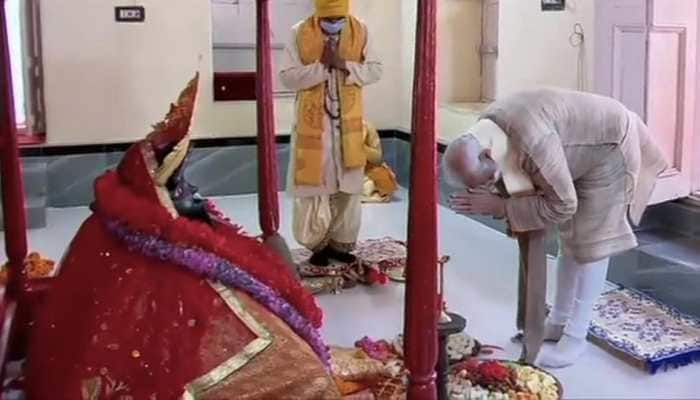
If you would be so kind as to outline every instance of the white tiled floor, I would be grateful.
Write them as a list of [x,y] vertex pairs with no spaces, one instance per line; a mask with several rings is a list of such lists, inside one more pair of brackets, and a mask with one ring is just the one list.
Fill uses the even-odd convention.
[[[440,209],[441,249],[452,257],[445,274],[447,299],[451,309],[467,317],[469,333],[485,343],[505,347],[504,358],[516,358],[520,348],[508,341],[514,331],[517,273],[517,249],[515,243],[502,234],[469,219],[457,216],[446,209]],[[575,367],[555,372],[565,386],[566,398],[578,399],[700,399],[700,364],[652,376],[627,365],[591,345],[588,352]],[[326,312],[325,337],[330,344],[350,345],[363,335],[391,338],[402,330],[403,306],[403,285],[392,285],[378,288],[357,288],[336,296],[321,296],[321,302]],[[89,213],[88,208],[49,209],[49,228],[29,232],[32,248],[58,260],[80,223]],[[389,235],[398,238],[405,238],[407,204],[401,201],[387,205],[366,205],[363,214],[362,238],[371,238]],[[257,232],[257,202],[255,196],[220,198],[217,203],[233,220],[243,225],[253,233]],[[293,246],[290,218],[291,209],[289,200],[284,197],[282,233]]]

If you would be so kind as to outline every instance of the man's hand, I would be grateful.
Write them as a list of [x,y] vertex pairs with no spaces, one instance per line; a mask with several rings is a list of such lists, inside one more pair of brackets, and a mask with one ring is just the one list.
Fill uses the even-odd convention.
[[333,44],[329,39],[325,44],[320,62],[327,68],[330,69],[336,56],[336,52]]
[[483,188],[477,189],[468,189],[465,193],[455,194],[450,197],[450,208],[459,214],[470,215],[487,215],[496,218],[501,218],[505,217],[505,199],[498,195],[494,194]]
[[348,71],[346,62],[340,55],[336,45],[331,41],[326,41],[320,62],[328,69],[334,68],[347,73]]
[[348,72],[346,61],[341,57],[338,51],[333,52],[333,57],[331,65],[334,68],[344,72]]

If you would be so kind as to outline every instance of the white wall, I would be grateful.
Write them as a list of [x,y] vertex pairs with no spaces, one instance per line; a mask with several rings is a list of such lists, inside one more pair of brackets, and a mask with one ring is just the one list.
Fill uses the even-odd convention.
[[400,18],[401,22],[400,29],[401,35],[400,42],[400,55],[401,63],[400,76],[401,82],[399,87],[400,119],[398,124],[400,129],[406,132],[410,132],[411,127],[412,95],[413,89],[414,65],[417,6],[417,2],[413,0],[405,0],[401,3],[400,12]]
[[382,59],[384,67],[383,80],[365,89],[365,110],[366,118],[371,121],[380,129],[392,129],[397,128],[397,122],[400,118],[401,108],[398,100],[402,83],[401,48],[399,44],[401,40],[401,21],[399,17],[401,4],[407,0],[352,0],[354,14],[366,23],[372,37],[373,45]]
[[582,23],[586,34],[586,51],[588,58],[585,73],[589,89],[591,85],[593,69],[592,64],[594,37],[594,0],[567,0],[567,10],[559,12],[541,12],[540,1],[522,0],[500,0],[499,45],[499,56],[497,80],[497,95],[502,96],[520,90],[541,86],[559,86],[577,90],[577,77],[578,49],[571,46],[569,39],[575,23]]
[[[47,143],[53,145],[121,142],[141,139],[149,130],[150,125],[160,120],[187,80],[199,69],[201,76],[201,96],[193,130],[196,137],[251,136],[256,133],[255,102],[213,102],[211,16],[209,0],[141,0],[137,2],[120,0],[64,0],[42,2],[42,31],[47,117]],[[397,18],[401,0],[354,0],[354,9],[357,16],[364,19],[373,31],[375,43],[385,62],[385,80],[365,90],[367,116],[381,128],[394,128],[401,113],[397,98],[400,85],[400,22]],[[114,22],[114,6],[129,4],[143,5],[146,9],[146,22],[141,24],[118,24]],[[293,99],[278,99],[276,111],[278,132],[287,133],[291,128]],[[74,10],[81,10],[80,20],[74,16]]]
[[481,42],[481,0],[440,0],[438,11],[438,63],[439,99],[441,103],[478,101],[481,96],[481,78],[480,74],[481,64],[479,49]]
[[[594,39],[594,0],[567,0],[567,10],[560,12],[542,12],[539,0],[500,0],[499,27],[499,55],[497,75],[497,98],[520,90],[541,86],[558,86],[575,89],[579,86],[577,70],[579,50],[570,45],[569,38],[575,23],[581,23],[585,29],[587,63],[584,71],[587,85],[591,86],[593,73],[592,62]],[[439,0],[439,49],[440,59],[438,95],[441,103],[469,101],[478,101],[480,96],[480,60],[476,50],[481,40],[481,0]],[[410,130],[416,17],[416,0],[404,0],[401,9],[402,78],[400,128]],[[448,107],[440,107],[441,121],[455,113]]]
[[[141,139],[153,123],[159,121],[185,82],[197,69],[202,73],[202,95],[193,130],[196,137],[252,136],[256,133],[255,102],[212,102],[212,63],[211,8],[207,0],[126,0],[63,0],[42,2],[42,31],[47,115],[47,141],[52,145],[119,142]],[[588,55],[592,57],[593,31],[593,0],[567,0],[570,8],[564,12],[540,12],[539,1],[501,0],[500,33],[499,96],[521,89],[541,85],[554,85],[576,88],[577,49],[570,47],[569,38],[574,23],[581,22],[586,30]],[[365,90],[367,118],[381,128],[410,129],[416,14],[416,0],[353,0],[354,13],[369,25],[376,48],[384,60],[385,74],[383,81]],[[480,83],[477,47],[480,41],[480,0],[439,0],[439,98],[442,103],[478,100]],[[114,5],[136,4],[146,6],[146,24],[118,24],[114,22]],[[280,133],[288,133],[292,124],[293,98],[279,98],[276,103],[277,128]],[[81,20],[74,19],[73,11],[81,9]],[[593,70],[588,67],[589,80]]]
[[[205,1],[211,1],[212,12],[213,38],[214,43],[239,44],[254,44],[256,40],[255,20],[256,16],[256,0],[240,0],[236,3],[228,2],[217,2],[210,0]],[[271,17],[271,43],[283,43],[287,38],[290,26],[314,12],[314,0],[291,0],[293,1],[272,2]]]
[[[127,1],[115,1],[68,0],[64,1],[43,1],[41,10],[47,132],[48,144],[102,143],[135,140],[143,137],[151,124],[160,120],[187,80],[198,70],[202,71],[202,100],[200,104],[200,115],[210,113],[211,103],[205,100],[211,98],[211,66],[209,30],[209,11],[208,2],[144,0],[137,3],[146,7],[146,23],[140,24],[114,23],[114,6],[134,3]],[[80,18],[76,18],[74,10],[80,10]],[[201,117],[197,127],[201,132],[202,126]]]
[[25,67],[24,64],[22,48],[21,21],[20,0],[11,0],[4,3],[7,17],[7,30],[9,45],[9,49],[14,100],[15,120],[16,124],[21,125],[26,123],[24,76],[23,72]]
[[[696,120],[695,123],[696,129],[693,141],[693,173],[691,187],[695,200],[700,199],[700,135],[698,127],[700,127],[700,29],[697,30],[697,53],[698,51],[696,66],[696,101],[695,116]],[[698,7],[697,23],[699,28],[700,28],[700,7]]]
[[[213,54],[213,72],[247,72],[255,70],[257,60],[256,53],[256,0],[238,0],[238,2],[224,2],[211,0],[212,8],[212,33],[214,49]],[[279,64],[283,58],[285,41],[288,38],[291,26],[313,13],[314,7],[314,0],[296,0],[292,1],[275,2],[271,14],[271,35],[273,63],[279,68]],[[292,94],[282,83],[277,70],[274,71],[273,92],[278,93]]]
[[[478,50],[481,43],[481,0],[438,0],[438,99],[441,104],[455,102],[467,102],[478,101],[481,96],[480,58]],[[417,9],[417,0],[403,0],[401,4],[401,64],[402,83],[400,96],[401,100],[401,110],[399,126],[406,131],[410,130],[412,99]]]

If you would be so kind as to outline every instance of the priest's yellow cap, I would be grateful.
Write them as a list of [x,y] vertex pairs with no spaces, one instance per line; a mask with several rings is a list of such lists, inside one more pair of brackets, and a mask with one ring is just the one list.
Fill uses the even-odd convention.
[[315,0],[316,10],[316,16],[320,18],[335,17],[344,17],[349,15],[350,0]]

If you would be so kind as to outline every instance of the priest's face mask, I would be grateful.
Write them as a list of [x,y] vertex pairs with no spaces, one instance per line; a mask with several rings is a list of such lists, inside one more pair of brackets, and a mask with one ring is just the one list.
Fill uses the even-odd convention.
[[320,23],[322,30],[328,34],[334,35],[339,33],[343,28],[346,22],[346,18],[342,16],[336,17],[327,17],[321,18]]

